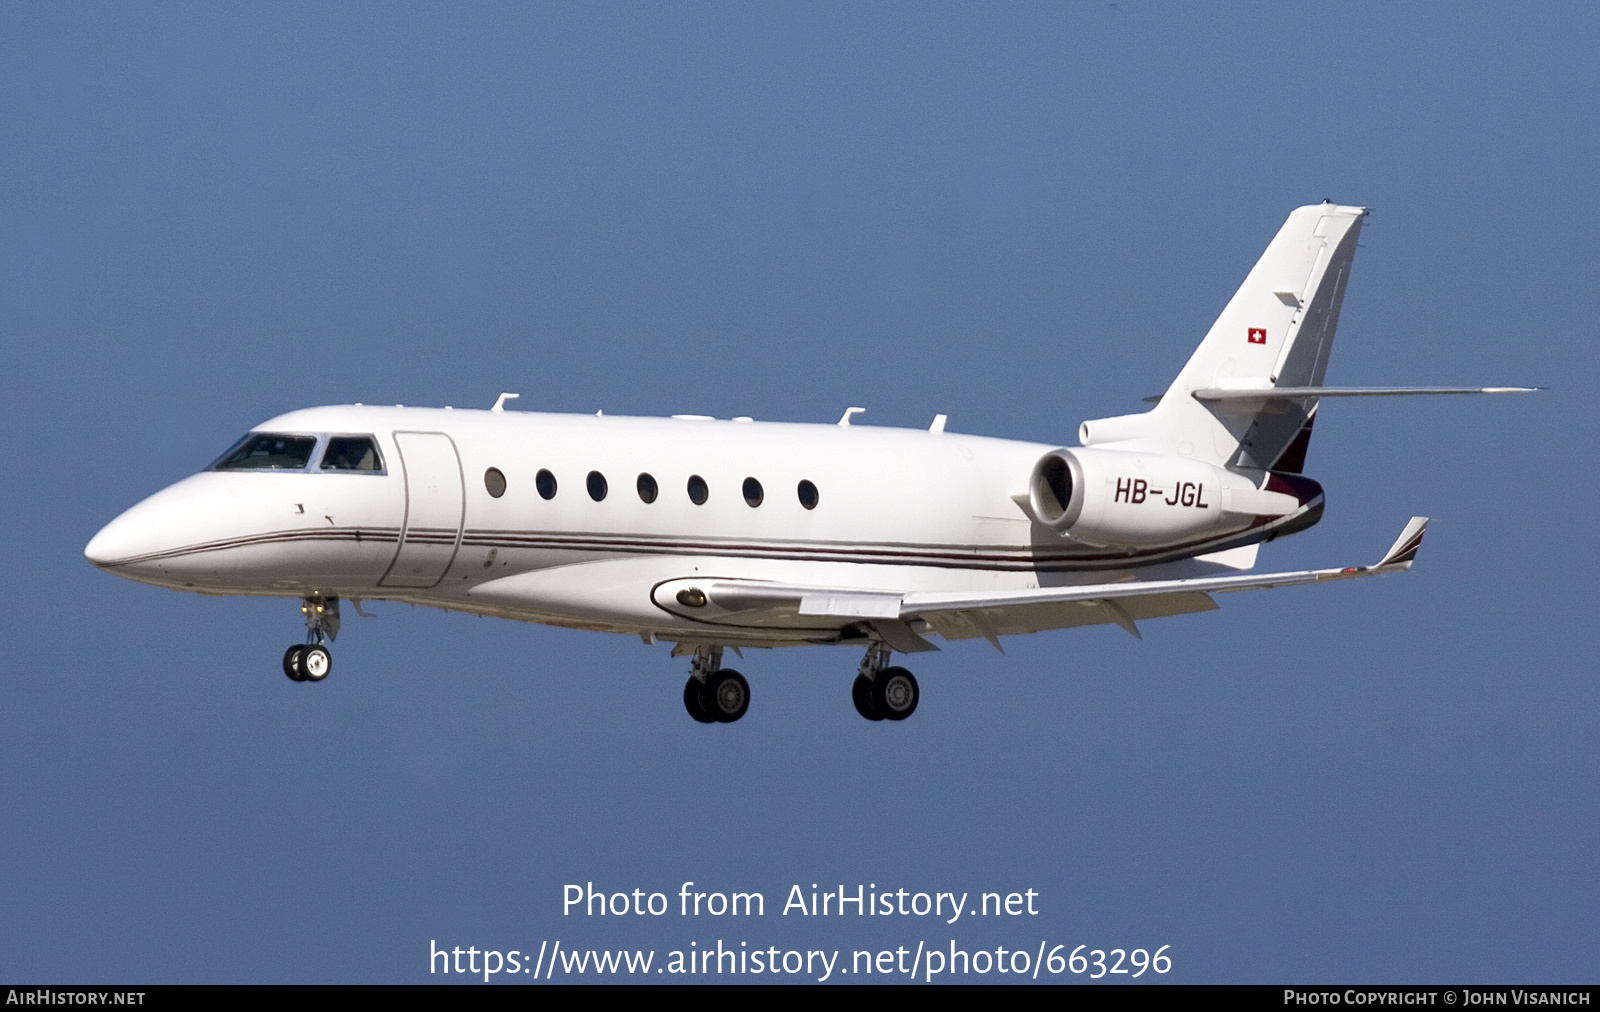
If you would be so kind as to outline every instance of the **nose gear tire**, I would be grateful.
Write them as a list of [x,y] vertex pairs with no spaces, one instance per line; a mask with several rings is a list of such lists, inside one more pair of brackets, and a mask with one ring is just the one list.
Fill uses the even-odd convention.
[[325,679],[331,670],[331,655],[327,649],[320,645],[311,645],[304,648],[297,665],[305,680],[315,682]]
[[300,659],[307,646],[303,644],[296,644],[288,648],[283,658],[283,671],[288,678],[294,681],[304,681],[305,677],[300,667]]

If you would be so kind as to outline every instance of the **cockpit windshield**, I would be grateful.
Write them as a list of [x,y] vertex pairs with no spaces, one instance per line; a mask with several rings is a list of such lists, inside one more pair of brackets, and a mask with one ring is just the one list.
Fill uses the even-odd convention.
[[376,472],[383,469],[373,438],[366,436],[333,436],[329,440],[320,465],[321,470],[330,470]]
[[214,465],[215,470],[300,470],[305,468],[318,440],[314,436],[250,433]]

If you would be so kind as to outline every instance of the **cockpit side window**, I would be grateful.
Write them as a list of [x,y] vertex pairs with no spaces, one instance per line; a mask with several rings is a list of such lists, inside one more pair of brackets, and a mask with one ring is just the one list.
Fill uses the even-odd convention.
[[317,443],[316,437],[303,435],[282,435],[262,433],[250,433],[214,465],[215,470],[301,470],[305,468]]
[[383,469],[378,450],[373,439],[368,436],[333,436],[329,440],[319,468],[324,471],[345,471],[378,472]]

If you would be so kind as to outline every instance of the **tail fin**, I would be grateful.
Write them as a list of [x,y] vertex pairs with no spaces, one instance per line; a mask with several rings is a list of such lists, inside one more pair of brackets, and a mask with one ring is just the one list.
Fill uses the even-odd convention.
[[1366,208],[1326,204],[1297,208],[1289,217],[1157,406],[1147,413],[1084,422],[1079,432],[1083,445],[1108,445],[1182,455],[1216,464],[1249,468],[1271,468],[1279,462],[1303,464],[1304,448],[1296,438],[1304,431],[1308,437],[1317,398],[1261,400],[1238,398],[1201,402],[1191,395],[1199,389],[1241,390],[1320,386],[1326,370],[1348,275]]

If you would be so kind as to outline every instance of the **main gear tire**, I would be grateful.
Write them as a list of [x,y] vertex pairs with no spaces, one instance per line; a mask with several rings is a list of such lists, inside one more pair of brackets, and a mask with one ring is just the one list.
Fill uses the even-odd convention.
[[700,705],[714,720],[724,723],[731,723],[740,719],[748,710],[750,695],[748,683],[742,674],[732,669],[721,669],[709,675],[700,691]]
[[857,675],[852,688],[852,699],[857,712],[864,718],[870,721],[879,721],[884,719],[882,714],[877,711],[872,699],[872,682],[864,675]]
[[916,679],[908,669],[897,667],[888,667],[879,672],[872,683],[872,701],[875,709],[885,719],[898,721],[908,718],[915,710],[919,702],[920,692]]
[[691,675],[685,683],[683,694],[683,698],[685,709],[694,720],[700,723],[714,723],[716,719],[701,706],[700,695],[702,683]]

